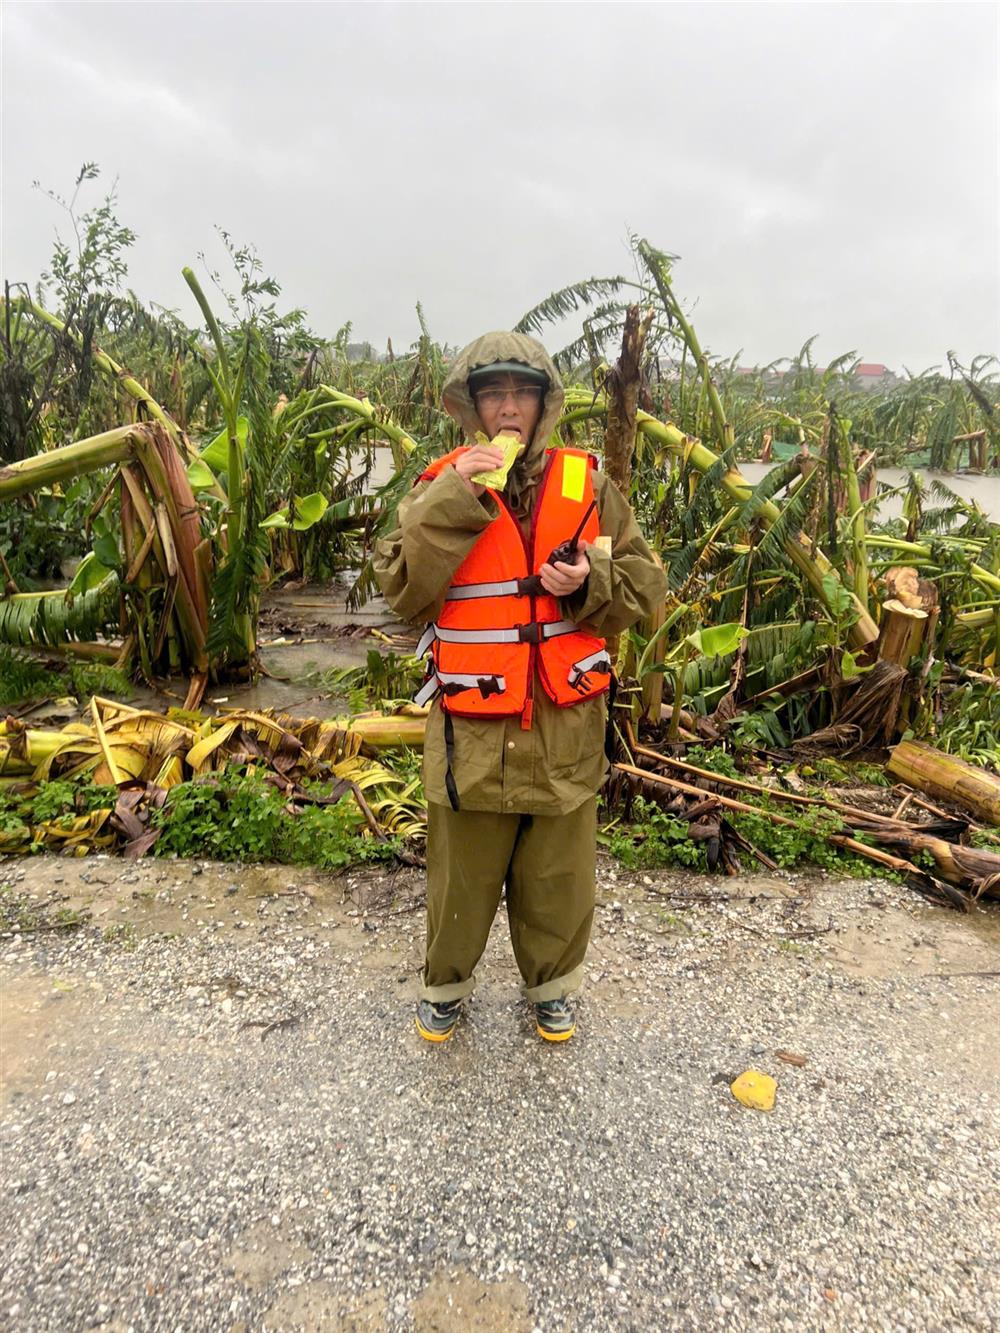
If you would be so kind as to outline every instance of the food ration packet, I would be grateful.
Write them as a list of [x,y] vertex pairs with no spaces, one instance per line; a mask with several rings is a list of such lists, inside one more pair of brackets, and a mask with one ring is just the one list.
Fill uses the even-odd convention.
[[503,462],[499,467],[471,476],[473,482],[495,490],[503,490],[512,465],[524,448],[522,441],[516,435],[499,433],[491,442],[482,432],[476,432],[476,439],[479,444],[501,450],[504,456]]

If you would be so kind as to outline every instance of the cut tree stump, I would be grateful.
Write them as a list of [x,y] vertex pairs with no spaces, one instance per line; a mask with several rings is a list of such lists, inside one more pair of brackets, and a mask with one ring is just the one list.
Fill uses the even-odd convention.
[[877,653],[880,659],[893,662],[905,669],[913,657],[918,656],[923,642],[929,616],[927,610],[906,606],[896,598],[884,602]]

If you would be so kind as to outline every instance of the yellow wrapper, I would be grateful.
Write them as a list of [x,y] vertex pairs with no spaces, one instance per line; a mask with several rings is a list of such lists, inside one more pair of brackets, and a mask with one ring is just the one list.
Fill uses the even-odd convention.
[[473,475],[471,479],[475,483],[497,490],[503,490],[512,465],[524,447],[517,435],[499,434],[490,442],[482,432],[477,432],[476,439],[480,444],[503,451],[504,461],[498,468]]
[[745,1106],[762,1111],[770,1111],[774,1108],[777,1088],[777,1083],[771,1076],[750,1068],[742,1074],[729,1086],[733,1096]]

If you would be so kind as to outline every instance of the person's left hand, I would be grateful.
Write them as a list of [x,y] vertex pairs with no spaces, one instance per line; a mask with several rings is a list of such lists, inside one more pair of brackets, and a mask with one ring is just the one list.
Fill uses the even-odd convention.
[[578,590],[589,576],[590,570],[590,562],[582,548],[580,547],[575,564],[557,562],[553,564],[545,563],[540,567],[539,574],[542,585],[547,592],[556,597],[568,597]]

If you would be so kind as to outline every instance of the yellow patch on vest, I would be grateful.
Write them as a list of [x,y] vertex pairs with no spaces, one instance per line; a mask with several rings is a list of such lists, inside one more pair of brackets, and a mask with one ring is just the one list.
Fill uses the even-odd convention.
[[564,457],[563,462],[562,485],[562,497],[574,501],[582,501],[587,474],[587,459],[573,455]]

